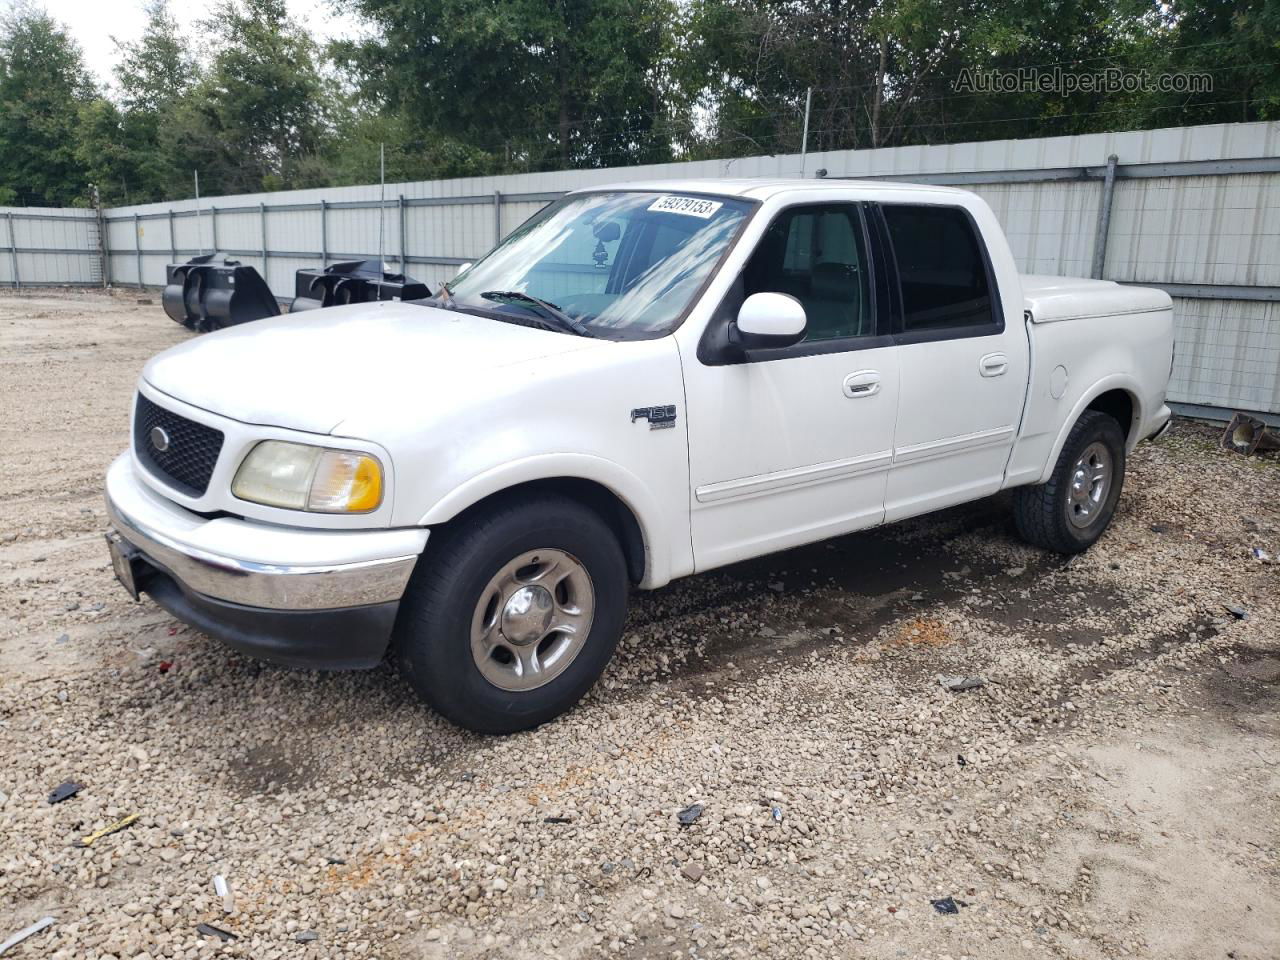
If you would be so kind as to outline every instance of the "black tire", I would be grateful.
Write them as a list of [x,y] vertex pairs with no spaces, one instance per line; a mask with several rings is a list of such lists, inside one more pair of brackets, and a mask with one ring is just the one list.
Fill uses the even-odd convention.
[[[1110,523],[1123,486],[1125,471],[1125,436],[1116,420],[1104,413],[1087,409],[1069,433],[1049,481],[1041,485],[1017,488],[1014,493],[1014,516],[1019,535],[1029,543],[1063,554],[1076,554],[1084,551],[1100,537]],[[1094,443],[1100,443],[1111,458],[1111,477],[1097,506],[1092,508],[1083,526],[1072,522],[1071,513],[1081,516],[1079,506],[1073,505],[1071,493],[1074,471],[1079,460]]]
[[[612,656],[622,630],[628,594],[626,561],[615,535],[597,513],[563,496],[540,494],[483,507],[433,532],[402,601],[392,642],[401,670],[423,700],[452,722],[479,733],[506,734],[537,726],[572,708],[595,683]],[[472,653],[472,626],[482,594],[487,592],[492,578],[506,565],[529,551],[561,551],[579,564],[588,574],[595,609],[583,645],[558,675],[535,689],[512,691],[498,687],[485,677]]]

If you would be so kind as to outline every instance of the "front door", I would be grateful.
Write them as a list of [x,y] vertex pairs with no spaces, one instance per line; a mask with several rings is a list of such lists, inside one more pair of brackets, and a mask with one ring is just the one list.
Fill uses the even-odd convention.
[[826,203],[785,208],[771,223],[712,323],[727,322],[745,297],[760,291],[793,295],[806,309],[807,329],[804,341],[788,348],[753,351],[734,361],[710,366],[695,356],[683,356],[689,418],[692,542],[698,571],[873,525],[882,521],[900,384],[897,354],[874,307],[864,214],[857,203]]

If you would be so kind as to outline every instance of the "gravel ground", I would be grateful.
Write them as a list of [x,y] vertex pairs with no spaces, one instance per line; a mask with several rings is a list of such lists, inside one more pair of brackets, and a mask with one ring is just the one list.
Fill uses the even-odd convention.
[[[532,732],[498,740],[461,733],[421,707],[391,669],[334,676],[272,668],[233,654],[119,590],[107,564],[100,482],[109,459],[125,445],[131,387],[145,357],[187,336],[158,307],[124,295],[47,293],[0,297],[0,672],[0,939],[49,913],[57,922],[5,956],[69,958],[248,957],[1030,957],[1275,958],[1280,952],[1280,565],[1255,559],[1254,546],[1280,558],[1280,463],[1217,452],[1214,431],[1184,423],[1134,455],[1116,523],[1095,549],[1069,563],[1019,544],[1003,498],[734,567],[637,597],[619,654],[600,686],[569,716]],[[955,693],[941,689],[937,674],[983,676],[984,687]],[[138,820],[86,848],[75,841],[132,813]],[[45,795],[68,778],[84,785],[74,798],[49,806]],[[210,881],[226,876],[235,908],[228,913]],[[196,932],[202,921],[235,933],[230,943]],[[929,901],[950,895],[959,912],[943,915]],[[676,814],[693,803],[704,811],[687,827]]]

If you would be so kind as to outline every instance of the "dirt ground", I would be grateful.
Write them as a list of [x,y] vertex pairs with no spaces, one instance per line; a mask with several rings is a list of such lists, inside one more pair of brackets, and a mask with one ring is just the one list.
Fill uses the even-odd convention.
[[[1251,551],[1280,559],[1280,463],[1215,450],[1216,431],[1185,422],[1133,455],[1117,520],[1100,544],[1071,563],[1023,546],[1013,535],[1005,498],[736,566],[636,597],[620,653],[599,686],[573,714],[524,735],[489,739],[460,732],[422,708],[390,667],[339,676],[278,669],[235,655],[117,587],[106,559],[101,481],[107,464],[126,444],[131,391],[145,358],[189,335],[133,293],[45,293],[0,296],[0,938],[49,914],[57,921],[5,958],[303,957],[1121,957],[1260,960],[1280,957],[1280,568]],[[954,694],[939,687],[936,674],[981,675],[983,687]],[[76,840],[136,812],[136,822],[83,848]],[[51,806],[45,796],[66,779],[84,785],[74,798]],[[215,873],[230,881],[235,912],[226,913],[210,882]],[[694,802],[705,809],[685,827],[675,814]],[[196,931],[200,922],[234,933],[232,942]],[[930,901],[950,896],[959,912],[940,913]]]

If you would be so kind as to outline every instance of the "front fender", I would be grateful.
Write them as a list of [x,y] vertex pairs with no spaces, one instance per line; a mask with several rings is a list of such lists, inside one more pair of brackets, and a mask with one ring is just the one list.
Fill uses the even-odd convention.
[[568,478],[593,481],[609,489],[630,509],[641,530],[646,557],[644,577],[639,585],[648,590],[664,585],[673,578],[672,546],[675,541],[656,499],[643,482],[629,470],[611,460],[586,454],[551,453],[531,456],[498,465],[458,484],[429,507],[419,521],[422,526],[444,523],[489,496],[528,482]]

